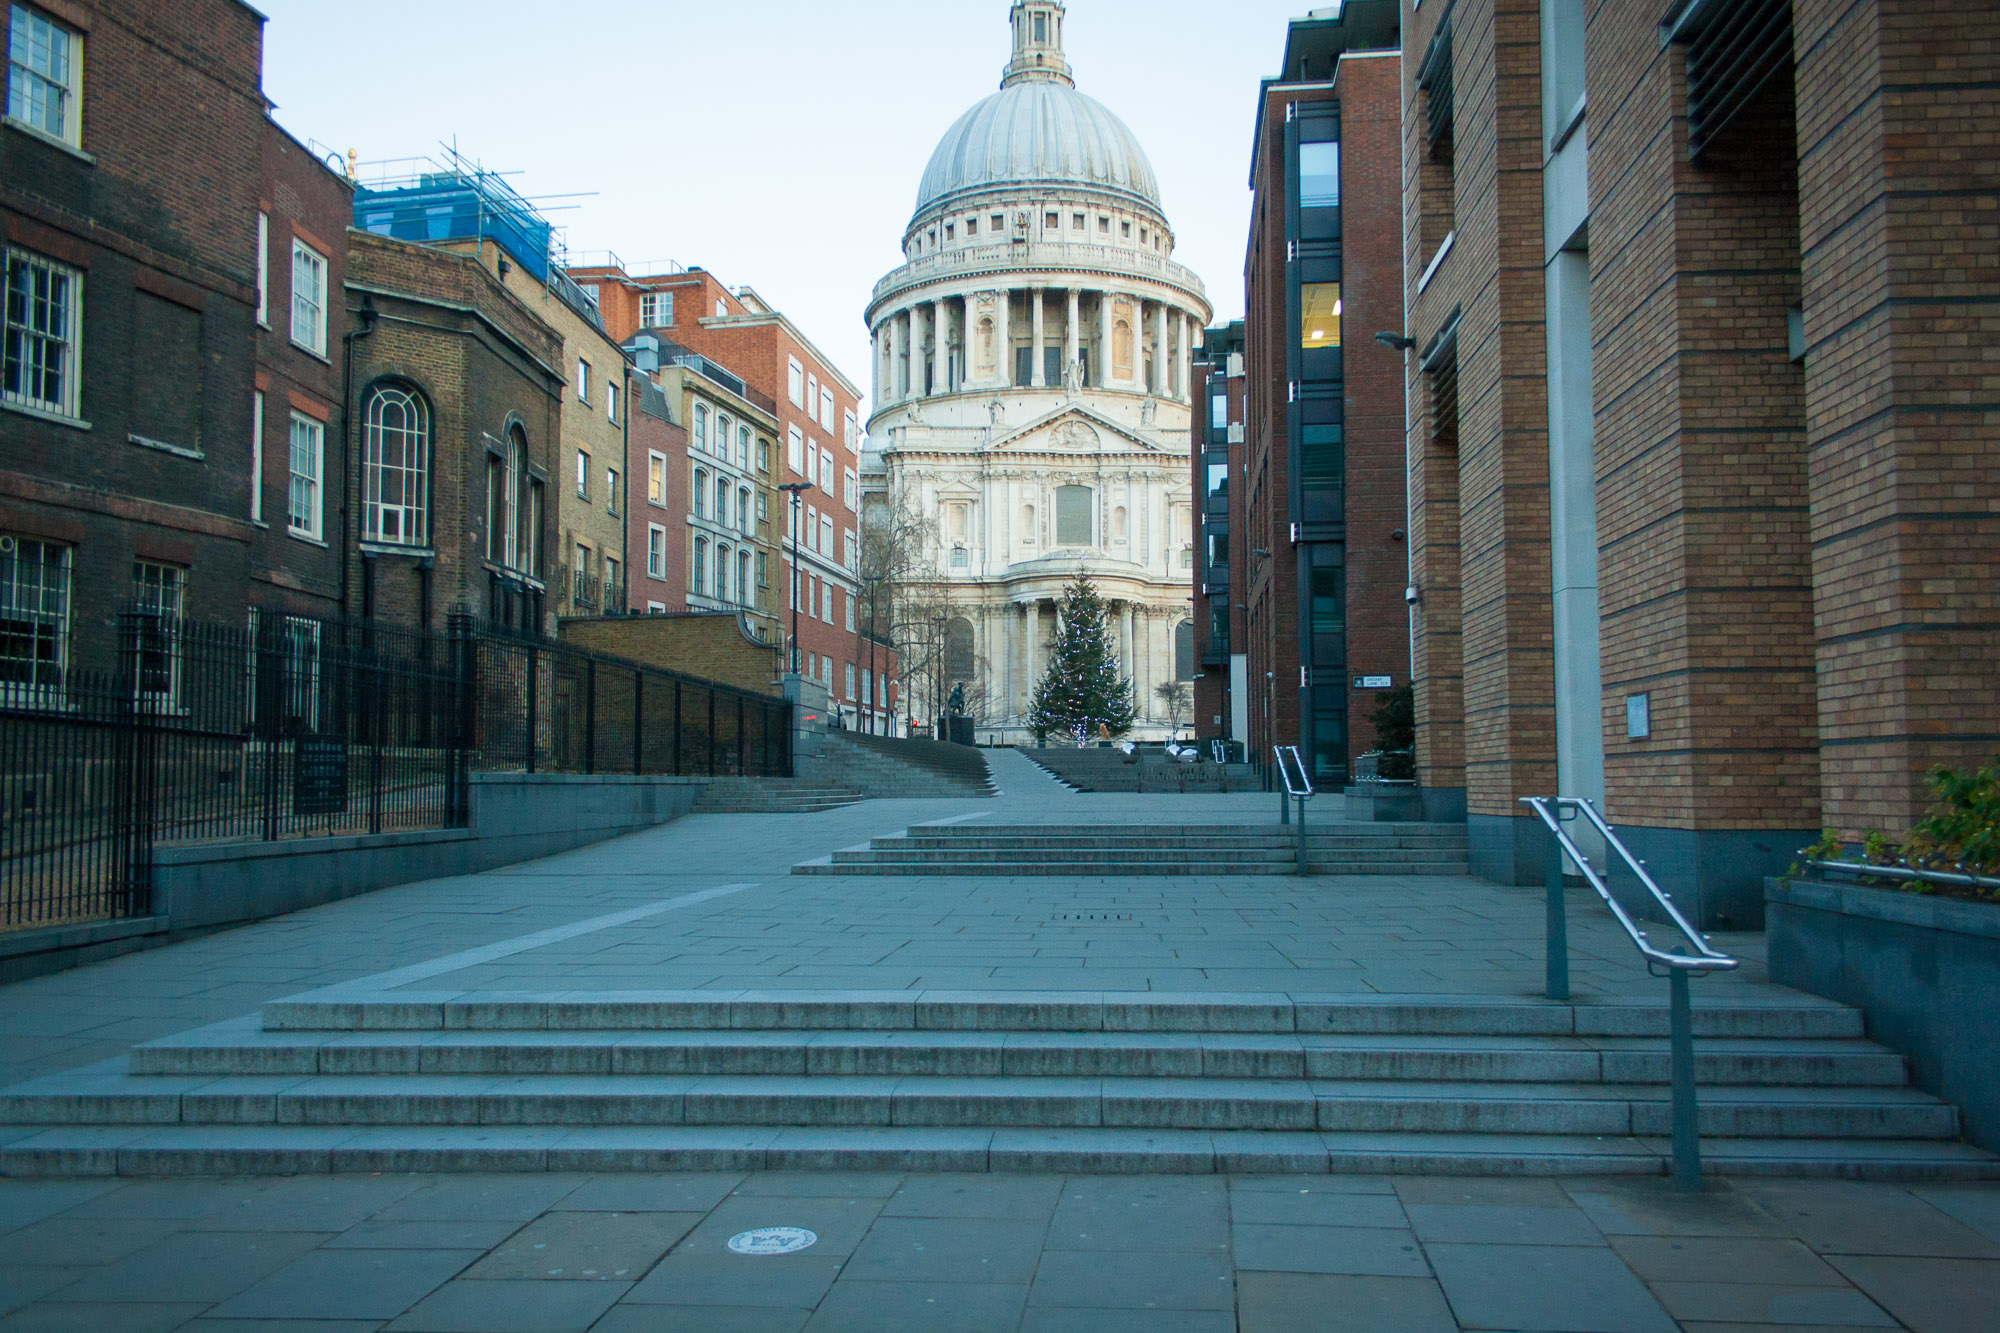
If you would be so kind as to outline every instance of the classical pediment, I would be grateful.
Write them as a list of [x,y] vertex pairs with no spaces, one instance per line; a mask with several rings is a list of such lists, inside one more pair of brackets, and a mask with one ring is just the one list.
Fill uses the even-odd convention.
[[1158,455],[1166,452],[1161,446],[1085,405],[1067,404],[1044,416],[1013,429],[998,428],[987,448],[989,452],[1060,454],[1094,454],[1106,452],[1137,452]]

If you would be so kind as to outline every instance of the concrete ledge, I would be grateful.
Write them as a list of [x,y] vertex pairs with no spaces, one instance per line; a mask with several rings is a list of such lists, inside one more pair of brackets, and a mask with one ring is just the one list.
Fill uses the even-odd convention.
[[540,858],[670,822],[690,812],[709,785],[705,778],[499,774],[475,774],[470,785],[470,828],[156,848],[154,855],[154,914],[146,918],[0,935],[0,982],[47,974],[156,944],[176,936],[260,920],[399,885],[474,873]]
[[1916,1085],[1962,1108],[1967,1140],[1986,1148],[2000,1147],[2000,1067],[1991,1054],[2000,1047],[2000,907],[1846,884],[1771,879],[1765,885],[1770,979],[1863,1009],[1870,1037],[1909,1058]]

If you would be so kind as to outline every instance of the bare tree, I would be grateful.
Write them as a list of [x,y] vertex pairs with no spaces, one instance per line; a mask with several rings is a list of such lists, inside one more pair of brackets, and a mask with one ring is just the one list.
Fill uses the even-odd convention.
[[[957,682],[947,678],[947,626],[967,611],[960,589],[949,580],[940,564],[941,544],[936,517],[922,510],[907,494],[892,502],[877,499],[868,506],[863,527],[860,574],[865,599],[860,609],[867,633],[895,648],[899,658],[905,710],[912,719],[935,719]],[[976,718],[983,711],[984,693],[977,679],[966,681],[967,712]]]
[[1174,740],[1179,741],[1182,720],[1191,710],[1192,694],[1190,683],[1181,679],[1162,683],[1155,688],[1155,695],[1160,700],[1168,715],[1171,735]]

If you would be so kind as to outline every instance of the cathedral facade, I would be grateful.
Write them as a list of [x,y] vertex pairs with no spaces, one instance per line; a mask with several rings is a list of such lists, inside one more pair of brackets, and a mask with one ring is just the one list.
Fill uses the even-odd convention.
[[1077,91],[1063,52],[1064,5],[1053,0],[1015,0],[1011,15],[1013,54],[998,92],[969,110],[946,133],[927,166],[903,244],[906,262],[878,283],[866,315],[873,341],[872,481],[886,490],[889,507],[934,519],[937,569],[950,590],[940,688],[962,684],[981,739],[1032,740],[1027,714],[1054,633],[1056,601],[1077,571],[1091,573],[1110,608],[1113,635],[1140,712],[1135,739],[1165,738],[1188,709],[1161,696],[1159,686],[1194,675],[1192,594],[1194,529],[1189,465],[1192,355],[1212,313],[1198,277],[1172,261],[1174,240],[1150,162],[1129,129],[1105,107]]

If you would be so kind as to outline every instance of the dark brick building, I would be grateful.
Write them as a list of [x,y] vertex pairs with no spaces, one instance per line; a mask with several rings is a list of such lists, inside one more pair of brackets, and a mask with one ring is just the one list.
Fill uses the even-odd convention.
[[119,611],[134,603],[242,624],[253,576],[319,600],[332,584],[321,548],[284,543],[286,455],[267,450],[264,519],[251,493],[260,437],[254,425],[257,365],[285,381],[266,414],[282,429],[293,409],[328,414],[337,400],[325,364],[310,371],[273,346],[289,335],[291,305],[263,306],[274,333],[259,332],[260,217],[269,217],[272,255],[296,227],[327,239],[321,214],[339,187],[268,122],[261,86],[262,17],[238,0],[190,0],[170,6],[50,0],[9,6],[9,102],[0,126],[0,224],[5,230],[6,356],[0,391],[0,689],[36,691],[56,685],[65,666],[110,667]]
[[1247,311],[1243,340],[1247,376],[1242,471],[1230,478],[1244,505],[1229,587],[1243,610],[1247,729],[1251,759],[1268,763],[1272,745],[1298,745],[1319,784],[1339,786],[1351,777],[1356,757],[1376,747],[1370,717],[1384,689],[1405,682],[1409,659],[1406,587],[1403,387],[1396,358],[1371,335],[1402,328],[1398,15],[1392,0],[1350,0],[1338,17],[1309,17],[1290,24],[1282,74],[1262,85],[1252,162],[1253,216],[1246,260]]
[[474,256],[352,229],[347,236],[346,318],[350,334],[355,433],[354,468],[343,484],[354,497],[372,497],[379,511],[348,556],[358,612],[368,618],[440,630],[450,612],[464,608],[504,630],[554,636],[556,607],[547,587],[554,556],[562,397],[567,385],[561,336],[524,305]]
[[1193,360],[1193,383],[1197,389],[1191,439],[1192,493],[1195,497],[1196,563],[1193,609],[1197,657],[1193,707],[1196,739],[1248,743],[1247,613],[1236,578],[1249,571],[1244,539],[1245,400],[1244,324],[1240,321],[1208,330]]
[[1554,792],[1599,800],[1663,883],[1706,923],[1750,924],[1761,918],[1761,877],[1781,871],[1819,828],[1904,830],[1923,807],[1922,775],[1931,764],[1971,765],[2000,749],[2000,657],[1994,632],[2000,544],[1991,480],[2000,461],[1992,131],[2000,100],[2000,10],[1914,0],[1665,0],[1636,4],[1424,2],[1406,5],[1404,153],[1413,550],[1420,777],[1434,806],[1466,801],[1476,870],[1499,881],[1538,881],[1545,844],[1516,798]]

